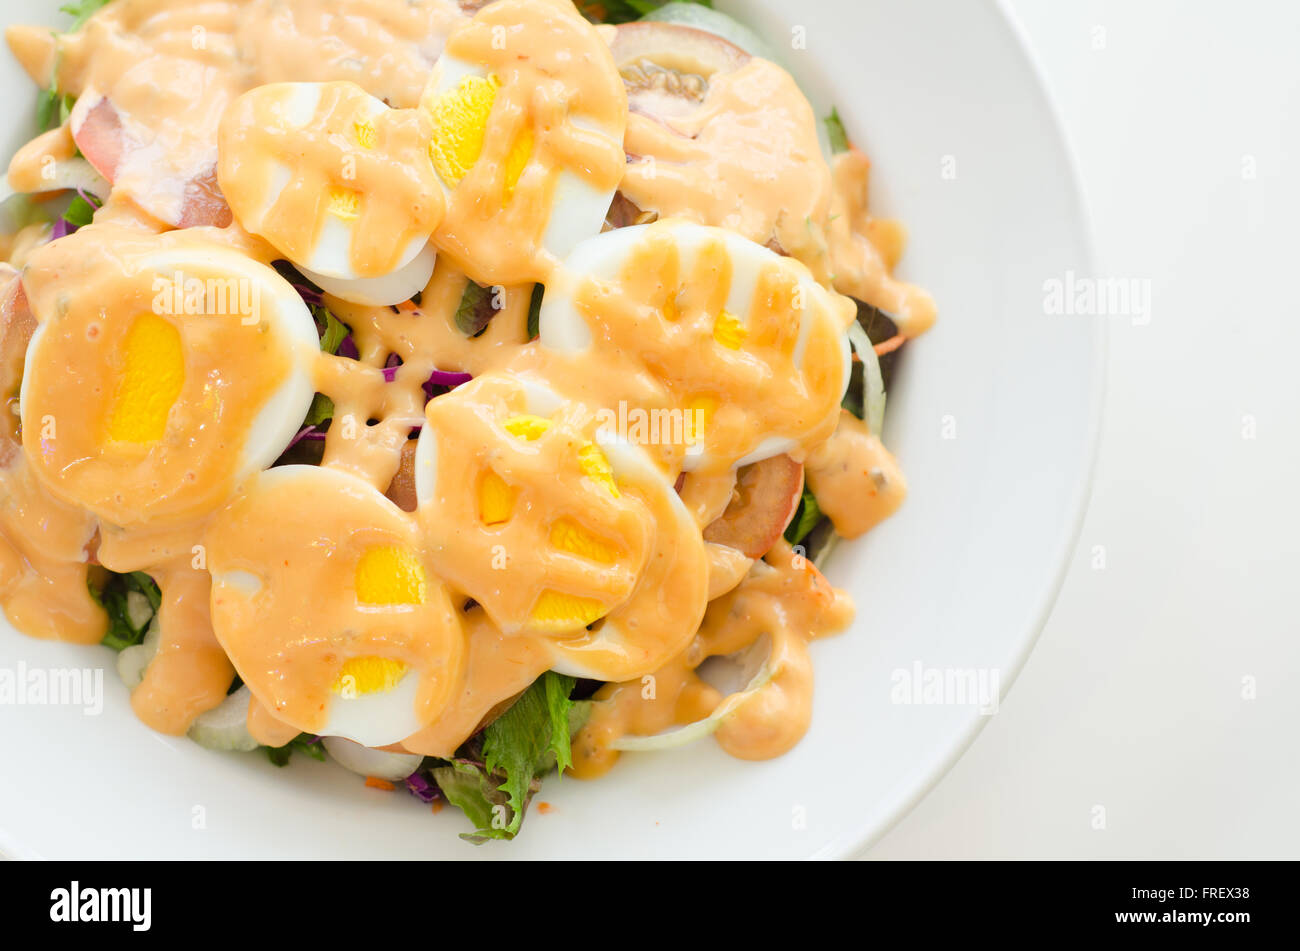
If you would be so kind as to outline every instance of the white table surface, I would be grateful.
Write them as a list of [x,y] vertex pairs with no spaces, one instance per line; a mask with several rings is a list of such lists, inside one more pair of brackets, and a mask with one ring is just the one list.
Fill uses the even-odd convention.
[[1300,611],[1300,260],[1300,4],[1283,0],[1012,0],[1072,138],[1092,213],[1099,276],[1150,280],[1151,322],[1113,317],[1106,419],[1090,511],[1055,611],[1009,697],[968,752],[917,808],[865,854],[872,858],[988,857],[1241,858],[1300,857]]

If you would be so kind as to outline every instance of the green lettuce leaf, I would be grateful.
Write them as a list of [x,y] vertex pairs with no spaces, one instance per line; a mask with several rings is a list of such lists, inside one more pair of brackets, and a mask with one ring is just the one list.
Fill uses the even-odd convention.
[[[313,305],[310,309],[320,334],[320,345],[322,352],[336,354],[343,341],[350,332],[348,326],[338,320],[329,309],[321,305]],[[320,393],[316,393],[303,422],[303,426],[317,426],[333,418],[336,408],[330,397]]]
[[73,21],[67,32],[74,32],[84,26],[91,16],[106,5],[111,0],[71,0],[73,1],[60,6],[59,11],[73,17]]
[[109,629],[100,643],[119,651],[143,642],[146,631],[161,603],[160,590],[152,578],[143,572],[120,574],[110,572],[102,585],[98,588],[93,581],[89,582],[90,593],[95,600],[104,607],[109,619]]
[[799,545],[822,519],[823,514],[813,493],[805,485],[799,505],[784,533],[785,539],[792,545]]
[[507,711],[490,724],[481,734],[465,744],[457,758],[431,772],[447,800],[461,809],[475,826],[475,831],[461,836],[477,845],[492,839],[511,839],[518,833],[532,796],[540,789],[540,777],[551,770],[572,767],[571,735],[582,726],[590,712],[590,701],[573,702],[570,698],[576,680],[550,671],[531,685]]
[[316,393],[303,422],[303,426],[317,426],[326,421],[332,419],[335,412],[335,407],[331,398],[321,393]]
[[505,781],[499,788],[506,793],[513,814],[508,830],[511,835],[518,832],[530,793],[530,786],[540,763],[547,753],[554,754],[557,764],[572,765],[568,725],[569,699],[575,679],[547,671],[508,710],[489,725],[484,732],[483,751],[485,769],[491,773],[504,773]]
[[73,96],[61,93],[52,85],[38,92],[36,111],[37,121],[37,129],[42,132],[63,125],[66,121],[76,100]]
[[508,830],[510,811],[507,795],[500,790],[497,778],[490,775],[478,764],[462,760],[453,760],[448,765],[432,769],[432,776],[448,802],[461,809],[475,827],[475,833],[461,833],[461,838],[478,845],[491,839],[512,839],[515,833]]
[[[624,23],[639,19],[665,5],[670,0],[578,0],[577,6],[583,15],[594,22],[616,24]],[[712,7],[712,0],[686,0],[702,6]]]
[[455,315],[455,322],[458,329],[468,337],[476,337],[484,332],[495,313],[492,303],[493,293],[490,288],[481,286],[473,281],[467,281],[465,289]]
[[339,347],[350,332],[349,328],[335,317],[327,308],[321,305],[311,306],[311,312],[321,334],[320,345],[322,351],[332,354],[337,354]]
[[279,747],[272,747],[264,746],[260,747],[272,764],[278,767],[283,767],[288,764],[294,752],[299,752],[315,760],[323,762],[326,758],[323,744],[308,742],[315,738],[306,733],[302,733],[283,746]]
[[832,108],[831,114],[824,119],[827,130],[832,153],[839,154],[849,150],[849,140],[845,129],[836,109]]
[[75,228],[79,228],[90,224],[94,213],[98,206],[88,201],[80,195],[76,195],[69,204],[62,217],[67,223]]

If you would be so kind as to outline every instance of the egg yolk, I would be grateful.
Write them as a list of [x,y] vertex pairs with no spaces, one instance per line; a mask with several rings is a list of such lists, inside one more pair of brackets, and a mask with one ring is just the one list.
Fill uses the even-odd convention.
[[374,125],[368,122],[359,121],[354,122],[354,130],[356,139],[359,146],[366,149],[373,149],[377,142],[377,131]]
[[595,536],[570,519],[561,519],[552,526],[550,540],[553,547],[573,553],[590,560],[612,565],[617,557],[617,552],[608,544]]
[[[490,526],[508,521],[513,511],[517,492],[492,470],[486,470],[479,484],[479,506],[481,521]],[[579,467],[583,473],[603,486],[615,497],[620,496],[608,459],[595,443],[587,442],[578,449]],[[506,419],[502,426],[513,436],[533,442],[552,427],[552,421],[537,415],[522,414]]]
[[165,434],[169,412],[181,393],[185,378],[184,353],[179,332],[173,324],[158,315],[147,313],[137,317],[126,336],[124,365],[113,396],[107,418],[106,433],[108,440],[127,443],[146,444],[159,441]]
[[347,697],[385,692],[392,690],[406,674],[409,665],[389,658],[372,656],[352,658],[345,662],[331,688],[335,693]]
[[[488,121],[501,83],[495,76],[482,77],[467,76],[434,100],[429,110],[434,131],[429,144],[429,153],[437,173],[450,188],[458,185],[481,156]],[[507,155],[504,167],[506,195],[511,195],[532,154],[534,139],[531,129],[525,128],[516,138]]]
[[513,511],[516,492],[498,475],[489,469],[484,475],[480,487],[480,516],[485,525],[496,525],[508,521]]
[[[542,626],[556,631],[573,630],[586,627],[604,615],[609,608],[600,600],[546,589],[540,594],[531,611],[532,620]],[[613,564],[617,558],[617,551],[610,544],[594,535],[570,519],[559,519],[551,528],[550,542],[553,547],[601,564]]]
[[740,350],[747,334],[747,330],[741,321],[729,312],[723,311],[714,322],[713,335],[716,342],[723,346],[733,350]]
[[[558,632],[575,630],[586,627],[604,615],[609,608],[600,600],[546,589],[540,593],[531,611],[533,621],[546,628]],[[608,543],[589,532],[575,521],[565,518],[551,525],[549,539],[552,547],[601,564],[613,564],[617,559],[617,551]],[[489,468],[482,477],[479,486],[480,516],[485,525],[501,524],[509,520],[513,513],[517,492]],[[603,486],[615,497],[620,496],[608,458],[594,442],[586,442],[577,451],[579,466],[583,473]],[[505,419],[502,427],[514,437],[533,442],[553,427],[552,421],[542,416],[522,414]]]
[[587,627],[606,613],[606,606],[596,599],[562,593],[547,589],[539,595],[532,612],[533,621],[546,628],[556,631],[570,631]]
[[606,456],[594,443],[587,443],[578,451],[579,463],[581,469],[585,475],[603,486],[615,497],[619,497],[620,493],[613,478],[612,469]]
[[340,187],[330,188],[328,209],[331,214],[345,221],[355,220],[359,216],[360,208],[360,196],[358,192]]
[[396,545],[386,545],[372,548],[365,552],[357,564],[355,575],[357,601],[363,604],[385,606],[425,604],[427,595],[427,576],[416,554],[411,549]]
[[717,407],[717,400],[703,395],[692,399],[687,403],[684,424],[684,434],[685,442],[689,445],[694,445],[702,441],[706,429],[711,418]]
[[519,415],[507,419],[502,426],[512,435],[530,441],[536,440],[552,426],[551,421],[543,417],[532,415]]
[[512,195],[520,177],[531,156],[534,143],[534,138],[531,128],[525,127],[516,138],[506,159],[505,166],[505,188],[507,197]]

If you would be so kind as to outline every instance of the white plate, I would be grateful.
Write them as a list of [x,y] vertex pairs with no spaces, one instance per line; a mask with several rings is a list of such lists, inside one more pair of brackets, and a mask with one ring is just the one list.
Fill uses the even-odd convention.
[[[1085,504],[1099,414],[1105,332],[1099,319],[1044,316],[1044,281],[1091,273],[1082,204],[1069,155],[1040,79],[1006,14],[996,4],[942,0],[828,0],[799,4],[797,25],[782,0],[722,3],[768,36],[823,112],[833,101],[857,142],[873,157],[876,207],[903,217],[913,234],[901,273],[932,288],[941,308],[938,327],[912,347],[890,400],[886,435],[908,473],[912,493],[902,512],[860,544],[842,546],[830,566],[831,580],[852,590],[860,609],[852,631],[813,646],[818,682],[812,731],[792,753],[771,762],[747,763],[726,758],[709,740],[678,753],[629,755],[600,783],[549,779],[540,797],[555,808],[529,816],[519,840],[474,848],[455,837],[467,824],[453,808],[435,816],[410,797],[367,789],[352,775],[306,760],[279,771],[259,756],[220,755],[150,732],[133,717],[107,650],[45,643],[0,630],[0,667],[104,665],[107,701],[100,717],[58,707],[0,707],[0,847],[11,854],[57,857],[313,857],[434,858],[847,856],[874,840],[927,791],[965,749],[986,719],[969,705],[903,705],[891,702],[892,671],[911,667],[997,669],[1004,692],[1028,653],[1054,598]],[[31,85],[6,55],[0,85],[11,104],[30,101]],[[4,23],[30,21],[31,0],[2,0]],[[31,126],[22,116],[3,142],[8,155]],[[953,417],[957,438],[944,438],[945,417]]]

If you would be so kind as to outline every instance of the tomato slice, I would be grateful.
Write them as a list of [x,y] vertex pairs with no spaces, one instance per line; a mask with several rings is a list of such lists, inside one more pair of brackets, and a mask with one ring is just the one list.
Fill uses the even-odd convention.
[[[75,109],[72,121],[72,134],[77,147],[94,169],[111,183],[115,182],[125,157],[139,146],[117,109],[109,99],[90,92],[84,95],[91,104],[87,107]],[[215,153],[212,164],[188,177],[183,184],[183,200],[178,214],[160,213],[158,209],[142,206],[151,214],[178,228],[205,226],[225,227],[231,223],[232,215],[217,184]]]
[[[19,274],[7,264],[0,264],[0,393],[6,408],[14,405],[20,388],[26,351],[36,326]],[[0,434],[0,467],[6,466],[21,451],[17,427],[18,416],[12,412],[4,412]]]
[[417,502],[414,471],[417,440],[411,439],[403,445],[398,468],[385,494],[392,501],[401,509],[408,512],[416,511]]
[[739,469],[733,499],[725,511],[704,529],[704,540],[737,549],[750,558],[761,558],[776,542],[793,516],[801,498],[804,479],[803,466],[787,455],[779,455]]

